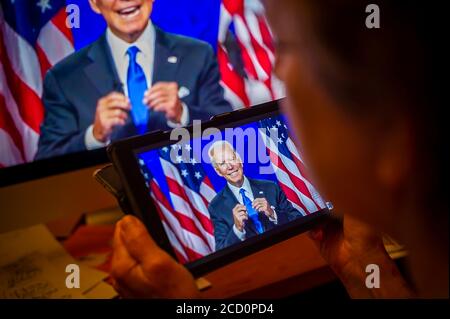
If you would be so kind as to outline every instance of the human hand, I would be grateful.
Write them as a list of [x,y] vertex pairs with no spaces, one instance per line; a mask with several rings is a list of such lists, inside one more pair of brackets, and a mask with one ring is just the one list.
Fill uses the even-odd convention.
[[238,204],[233,208],[232,212],[235,226],[238,230],[242,232],[244,230],[245,224],[245,223],[248,219],[248,214],[245,206],[240,204]]
[[123,93],[113,92],[99,99],[97,103],[95,117],[93,125],[93,134],[96,140],[103,143],[107,142],[112,132],[115,127],[124,125],[128,117],[128,113],[131,109],[131,105],[129,100]]
[[175,82],[158,82],[145,92],[143,102],[147,106],[157,112],[163,112],[168,120],[176,123],[180,123],[183,110],[181,101],[178,96],[178,84]]
[[149,235],[144,225],[135,217],[128,215],[121,220],[115,226],[111,275],[114,287],[121,296],[127,298],[195,298],[199,296],[199,292],[197,288],[192,274],[182,265],[176,261],[168,254],[160,248],[157,245]]
[[[382,236],[366,224],[349,216],[345,216],[342,222],[338,220],[330,220],[309,232],[309,236],[315,243],[319,249],[322,256],[340,279],[349,292],[350,296],[360,298],[371,298],[375,297],[390,298],[399,298],[412,297],[414,293],[403,278],[396,265],[386,251],[383,243]],[[383,281],[380,288],[376,289],[369,289],[366,285],[366,281],[368,274],[365,267],[370,264],[378,265]]]
[[266,198],[257,198],[252,202],[252,206],[257,212],[264,213],[268,218],[272,218],[272,220],[275,216],[274,211],[270,205]]

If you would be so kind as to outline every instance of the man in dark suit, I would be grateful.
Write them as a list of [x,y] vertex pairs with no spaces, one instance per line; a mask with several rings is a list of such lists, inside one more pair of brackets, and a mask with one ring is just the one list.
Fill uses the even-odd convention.
[[271,181],[248,179],[243,172],[243,165],[240,157],[226,140],[212,144],[209,150],[209,156],[217,174],[226,179],[227,184],[213,199],[210,203],[208,209],[214,225],[214,231],[216,250],[221,249],[242,241],[248,238],[262,233],[273,228],[302,216],[287,199],[284,193],[277,184]]
[[164,130],[190,124],[194,119],[207,120],[212,116],[232,110],[219,83],[220,77],[215,56],[211,47],[202,41],[167,33],[154,26],[149,19],[152,10],[153,0],[118,1],[100,0],[90,0],[91,8],[104,17],[108,26],[107,31],[97,41],[66,58],[51,69],[47,74],[44,82],[43,101],[45,108],[45,118],[41,128],[41,134],[36,159],[106,146],[110,141],[159,129]]

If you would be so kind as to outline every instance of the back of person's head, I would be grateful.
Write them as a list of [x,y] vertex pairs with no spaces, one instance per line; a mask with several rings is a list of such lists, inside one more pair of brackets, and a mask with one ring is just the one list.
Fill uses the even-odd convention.
[[[446,37],[441,37],[445,24],[444,9],[437,5],[398,0],[377,1],[379,12],[379,28],[367,28],[366,20],[374,11],[365,11],[370,2],[352,0],[265,0],[266,10],[277,41],[277,74],[286,83],[288,98],[285,109],[292,125],[296,130],[307,160],[314,174],[320,190],[333,201],[337,209],[365,220],[377,227],[404,238],[416,236],[413,225],[426,228],[431,241],[442,247],[448,247],[448,169],[449,163],[448,126],[445,111],[448,105],[444,96],[444,65],[448,57],[444,57]],[[449,260],[446,251],[442,261]]]

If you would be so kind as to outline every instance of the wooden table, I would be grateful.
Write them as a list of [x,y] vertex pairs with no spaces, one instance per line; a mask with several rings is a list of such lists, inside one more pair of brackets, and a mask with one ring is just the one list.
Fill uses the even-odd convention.
[[[204,298],[273,298],[289,296],[324,284],[337,279],[320,255],[316,247],[306,234],[301,234],[253,254],[214,271],[204,276],[212,285],[202,292]],[[48,225],[54,234],[66,232],[77,224],[80,216],[68,216],[57,222]],[[109,227],[115,227],[110,223],[119,217],[110,218]]]
[[301,234],[244,258],[217,270],[204,277],[213,285],[202,293],[205,298],[225,298],[229,297],[248,298],[267,298],[282,297],[307,290],[329,282],[336,278],[321,256],[311,240],[305,234]]

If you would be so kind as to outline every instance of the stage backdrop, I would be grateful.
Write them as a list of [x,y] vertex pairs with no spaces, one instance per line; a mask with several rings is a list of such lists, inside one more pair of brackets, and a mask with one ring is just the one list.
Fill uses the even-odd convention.
[[[106,26],[103,18],[92,11],[87,0],[40,0],[36,1],[22,0],[4,0],[0,5],[0,167],[9,166],[32,161],[36,152],[41,123],[44,116],[44,108],[40,100],[42,93],[42,82],[47,70],[68,55],[96,40],[105,30]],[[156,0],[151,18],[156,25],[167,31],[197,38],[206,41],[212,45],[217,55],[221,76],[221,83],[225,90],[225,96],[236,109],[283,97],[284,93],[282,84],[273,76],[274,52],[271,32],[264,15],[264,9],[259,0]],[[67,28],[66,23],[66,9],[68,5],[78,5],[80,21],[79,28]]]

